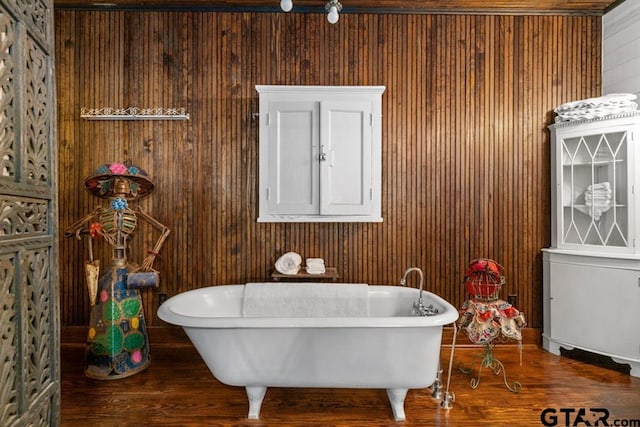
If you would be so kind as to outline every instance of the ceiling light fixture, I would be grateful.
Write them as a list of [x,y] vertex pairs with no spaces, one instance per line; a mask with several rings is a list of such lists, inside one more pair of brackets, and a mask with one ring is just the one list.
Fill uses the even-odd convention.
[[338,22],[339,18],[339,13],[342,9],[341,3],[337,0],[331,0],[325,5],[325,9],[328,13],[327,15],[327,19],[329,23],[334,24]]
[[292,0],[282,0],[280,1],[280,5],[281,9],[285,12],[288,12],[292,10],[293,6],[293,4]]
[[[327,13],[327,19],[329,23],[334,24],[339,21],[339,12],[341,12],[343,7],[339,0],[329,0],[325,5],[325,10]],[[293,8],[293,0],[280,0],[280,7],[282,11],[286,12],[290,12]]]

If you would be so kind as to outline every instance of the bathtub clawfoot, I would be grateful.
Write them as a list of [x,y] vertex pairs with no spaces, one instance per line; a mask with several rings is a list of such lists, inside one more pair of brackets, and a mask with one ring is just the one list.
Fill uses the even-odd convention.
[[395,421],[404,421],[405,419],[404,402],[408,389],[395,388],[391,388],[386,390],[392,409]]
[[248,419],[259,419],[260,412],[263,399],[266,393],[267,387],[257,386],[245,387],[249,402],[249,406]]

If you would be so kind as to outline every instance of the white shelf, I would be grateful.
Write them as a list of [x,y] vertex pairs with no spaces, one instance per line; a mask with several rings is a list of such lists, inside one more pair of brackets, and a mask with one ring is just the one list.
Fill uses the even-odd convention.
[[624,208],[627,206],[623,204],[613,204],[606,206],[597,206],[599,205],[593,206],[582,204],[575,204],[573,205],[565,205],[564,208],[567,209],[586,208],[590,208],[595,207],[596,209],[605,207],[614,208]]
[[599,166],[609,166],[615,163],[622,163],[626,161],[623,159],[609,159],[611,160],[589,161],[569,163],[563,163],[564,168],[565,167],[578,166],[590,166],[588,167],[594,166],[598,167]]

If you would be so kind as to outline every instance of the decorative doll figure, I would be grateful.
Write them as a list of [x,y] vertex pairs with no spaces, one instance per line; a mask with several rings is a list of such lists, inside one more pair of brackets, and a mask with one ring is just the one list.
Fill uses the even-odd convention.
[[[66,237],[88,235],[89,247],[89,261],[84,265],[91,307],[91,314],[87,340],[85,375],[97,379],[115,379],[130,376],[145,369],[150,361],[148,336],[139,288],[158,286],[158,274],[151,266],[170,230],[147,214],[138,206],[132,209],[130,203],[151,193],[154,186],[144,171],[136,166],[114,163],[101,166],[94,176],[85,179],[85,187],[96,196],[110,200],[109,207],[99,207],[72,225],[65,233]],[[140,266],[127,260],[127,250],[129,238],[136,229],[138,218],[146,220],[161,231],[161,236]],[[101,236],[113,249],[112,265],[99,278],[99,260],[93,260],[92,239]]]

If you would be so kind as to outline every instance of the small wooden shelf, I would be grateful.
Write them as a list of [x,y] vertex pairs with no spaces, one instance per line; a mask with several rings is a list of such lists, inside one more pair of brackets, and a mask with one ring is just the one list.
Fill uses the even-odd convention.
[[290,275],[286,274],[282,274],[278,272],[273,272],[271,275],[273,281],[288,280],[316,281],[328,280],[337,281],[339,275],[336,267],[325,267],[325,274],[309,274],[303,266],[297,274]]

